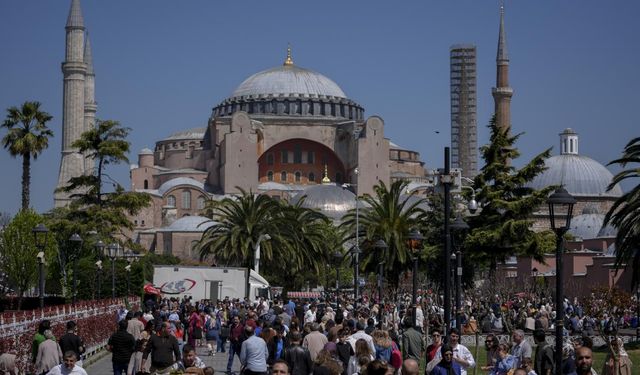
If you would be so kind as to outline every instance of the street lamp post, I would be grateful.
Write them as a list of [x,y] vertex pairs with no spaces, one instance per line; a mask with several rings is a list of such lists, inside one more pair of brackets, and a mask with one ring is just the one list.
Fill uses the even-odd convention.
[[41,223],[32,229],[32,233],[34,237],[35,246],[39,251],[37,256],[39,264],[39,296],[40,308],[44,308],[44,289],[45,285],[44,274],[44,261],[45,263],[44,251],[46,247],[48,235],[49,231],[45,225]]
[[264,240],[270,240],[271,238],[269,234],[261,234],[258,238],[258,239],[254,247],[254,253],[255,257],[254,264],[254,268],[255,272],[259,274],[260,261],[261,251],[261,242]]
[[126,259],[128,264],[125,268],[127,280],[127,298],[129,297],[130,293],[130,283],[131,265],[133,261],[133,253],[131,250],[127,250],[125,254],[124,255]]
[[462,289],[461,285],[462,269],[462,254],[460,250],[461,245],[463,242],[464,234],[469,228],[468,224],[462,219],[461,215],[457,215],[456,220],[451,225],[451,229],[455,234],[459,234],[457,242],[454,235],[452,238],[452,242],[455,252],[455,257],[457,264],[455,278],[455,292],[456,324],[457,329],[461,329],[462,318],[461,309],[462,311],[461,301]]
[[374,243],[373,247],[380,252],[379,272],[378,277],[378,328],[382,330],[382,326],[383,294],[383,277],[385,261],[385,255],[388,246],[384,240],[380,239]]
[[108,257],[110,258],[111,262],[112,284],[112,299],[115,299],[116,295],[115,280],[115,262],[118,255],[119,247],[119,245],[115,243],[111,243],[107,248],[108,252]]
[[98,260],[95,264],[97,268],[97,299],[101,299],[101,290],[102,282],[101,284],[102,270],[102,257],[105,246],[104,242],[100,239],[95,245],[98,258]]
[[339,309],[340,293],[340,267],[343,257],[342,253],[336,250],[333,256],[335,260],[336,266],[336,289],[335,287],[336,293],[336,309]]
[[444,188],[444,231],[445,235],[444,242],[444,254],[445,266],[444,273],[445,277],[444,284],[444,336],[448,337],[449,330],[451,326],[451,291],[449,278],[451,272],[450,225],[450,196],[451,186],[453,182],[450,169],[450,147],[444,147],[444,174],[440,177]]
[[[551,228],[556,234],[556,308],[555,337],[555,363],[558,364],[562,363],[563,331],[564,327],[563,296],[563,237],[570,227],[573,207],[576,202],[575,198],[568,193],[566,189],[560,187],[548,198],[549,216],[551,224]],[[562,366],[556,365],[555,375],[562,375]]]
[[416,327],[417,325],[417,307],[418,303],[417,298],[417,287],[418,267],[419,253],[421,249],[421,245],[424,238],[418,229],[414,228],[410,232],[408,237],[409,247],[412,253],[413,266],[412,273],[412,287],[413,289],[412,293],[413,315],[413,326]]
[[[359,244],[359,201],[357,185],[355,191],[356,195],[355,208],[356,220],[355,224],[356,238],[354,253],[354,301],[353,305],[354,307],[354,311],[357,312],[357,308],[359,295],[359,257],[360,253]],[[359,175],[359,169],[356,167],[354,170],[357,179]]]
[[77,302],[77,271],[78,259],[81,251],[82,243],[82,239],[76,232],[70,237],[71,247],[74,249],[73,254],[73,277],[72,281],[73,285],[72,286],[73,293],[72,302],[74,306]]

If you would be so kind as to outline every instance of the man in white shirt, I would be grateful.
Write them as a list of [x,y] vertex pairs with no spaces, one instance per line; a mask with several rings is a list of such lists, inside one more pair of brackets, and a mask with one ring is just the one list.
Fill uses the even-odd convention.
[[457,362],[462,368],[461,375],[467,375],[467,369],[475,367],[475,362],[473,356],[467,347],[459,343],[460,335],[459,329],[453,327],[450,331],[449,340],[448,344],[453,348],[453,360]]
[[87,375],[87,372],[80,366],[76,365],[77,359],[75,352],[70,350],[64,353],[63,359],[63,363],[56,366],[51,369],[46,375]]
[[304,324],[317,322],[316,321],[316,315],[317,307],[313,303],[306,312],[304,316]]
[[525,338],[524,332],[518,329],[514,331],[512,337],[514,345],[511,350],[511,355],[515,357],[515,363],[514,368],[519,368],[523,362],[525,358],[532,359],[532,347]]
[[347,340],[351,345],[355,353],[355,344],[358,339],[364,339],[367,343],[370,349],[372,354],[376,352],[372,336],[366,333],[364,325],[362,322],[358,321],[356,324],[356,332],[351,335]]

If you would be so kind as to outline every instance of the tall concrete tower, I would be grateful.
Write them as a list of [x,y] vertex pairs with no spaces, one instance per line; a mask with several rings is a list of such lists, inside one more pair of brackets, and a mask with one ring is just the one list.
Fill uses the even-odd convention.
[[462,169],[462,175],[469,178],[475,177],[477,173],[477,161],[478,157],[477,134],[476,57],[476,46],[468,44],[457,44],[450,47],[450,80],[451,112],[451,131],[452,167]]
[[[92,122],[95,117],[95,103],[93,99],[93,72],[91,68],[90,87],[86,89],[88,67],[83,58],[88,51],[89,59],[91,55],[90,48],[85,49],[85,29],[79,0],[72,0],[70,9],[65,29],[66,33],[65,60],[62,64],[63,80],[62,146],[60,167],[57,188],[66,186],[70,178],[84,175],[86,166],[84,156],[71,146],[87,128],[86,120]],[[71,199],[68,193],[54,192],[54,204],[56,208],[69,204]],[[90,104],[87,112],[85,112],[85,103],[88,98]],[[84,98],[86,92],[88,97]]]
[[497,55],[497,75],[496,86],[492,90],[492,94],[494,98],[496,121],[497,125],[502,128],[510,129],[511,125],[510,114],[510,106],[513,90],[509,85],[509,61],[507,48],[506,35],[504,24],[504,6],[501,6],[498,46]]

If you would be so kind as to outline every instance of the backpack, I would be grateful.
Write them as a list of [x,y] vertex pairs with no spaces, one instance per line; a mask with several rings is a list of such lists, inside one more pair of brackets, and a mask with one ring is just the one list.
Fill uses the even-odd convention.
[[402,353],[394,342],[392,345],[392,349],[390,363],[395,369],[400,369],[402,366],[403,359],[402,358]]

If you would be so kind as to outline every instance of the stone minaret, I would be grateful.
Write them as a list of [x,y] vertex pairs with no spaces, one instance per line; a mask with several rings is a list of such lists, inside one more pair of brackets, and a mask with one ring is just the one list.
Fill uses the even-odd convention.
[[[62,64],[63,80],[63,105],[62,128],[62,143],[61,160],[57,188],[66,186],[70,178],[85,174],[85,164],[84,157],[71,146],[74,141],[78,139],[85,128],[85,79],[87,72],[87,65],[83,61],[85,29],[80,6],[80,0],[72,0],[71,7],[66,25],[66,37],[65,60]],[[54,195],[54,207],[61,207],[70,203],[69,194],[57,191]]]
[[[95,73],[94,73],[92,57],[91,46],[88,32],[87,31],[84,49],[84,56],[83,58],[84,62],[87,66],[87,70],[85,78],[84,95],[84,127],[83,131],[87,131],[94,128],[97,108],[97,104],[95,100]],[[84,172],[87,176],[93,174],[94,160],[85,156],[84,154]]]
[[511,125],[510,114],[510,108],[511,98],[513,94],[513,90],[509,85],[509,62],[506,39],[506,34],[504,24],[504,5],[501,8],[497,57],[497,75],[496,86],[492,90],[492,94],[494,98],[496,122],[499,127],[503,128],[510,129]]

